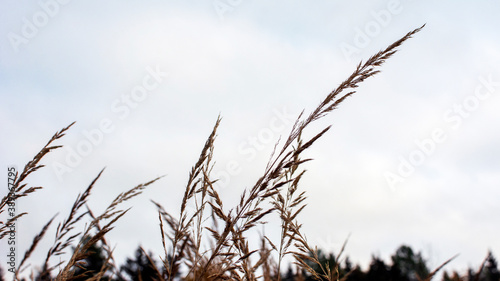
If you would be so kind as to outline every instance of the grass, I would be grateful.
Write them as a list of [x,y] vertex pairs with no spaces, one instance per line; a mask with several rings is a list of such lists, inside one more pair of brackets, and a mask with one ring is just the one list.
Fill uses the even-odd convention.
[[[306,205],[305,191],[299,191],[300,181],[306,171],[302,169],[304,163],[312,159],[302,159],[302,154],[331,128],[326,127],[311,138],[303,140],[303,132],[313,123],[330,113],[355,92],[360,83],[378,73],[384,62],[396,53],[398,47],[422,29],[423,26],[410,32],[389,46],[358,65],[352,74],[335,89],[309,114],[300,113],[290,133],[283,142],[277,144],[261,177],[248,189],[243,190],[239,202],[228,208],[222,201],[214,185],[218,181],[210,175],[214,165],[213,156],[217,131],[221,121],[220,116],[216,121],[212,131],[205,143],[198,160],[191,169],[179,209],[179,213],[175,215],[166,212],[161,204],[152,202],[157,209],[159,229],[162,238],[163,252],[160,265],[154,268],[157,280],[194,280],[279,280],[286,256],[294,257],[296,266],[319,280],[339,280],[338,264],[326,266],[320,262],[317,249],[309,244],[297,218]],[[57,225],[53,243],[46,255],[45,261],[37,275],[40,280],[72,280],[85,276],[90,280],[100,280],[110,275],[120,276],[111,248],[105,236],[129,210],[121,208],[122,203],[141,194],[144,189],[158,180],[158,178],[119,194],[102,214],[95,215],[86,204],[97,181],[103,175],[102,170],[89,185],[85,191],[77,196],[71,209],[63,221]],[[18,200],[35,192],[42,187],[28,187],[25,181],[28,176],[43,167],[40,162],[47,154],[61,146],[52,144],[60,140],[73,124],[56,133],[16,178],[14,185],[14,192],[4,197],[0,204],[0,212],[3,212],[11,199]],[[246,235],[271,216],[278,216],[281,222],[281,233],[279,241],[272,241],[264,236],[258,248],[252,249]],[[99,272],[86,272],[84,260],[89,255],[88,250],[97,242],[101,243],[106,254],[106,262]],[[21,275],[25,264],[42,240],[54,221],[53,217],[35,237],[15,273],[17,279]],[[22,213],[6,222],[0,229],[0,239],[8,234],[8,225],[26,215]],[[66,261],[54,262],[54,257],[69,254]],[[74,229],[77,223],[87,220],[83,230]],[[186,206],[195,206],[194,211]],[[319,271],[312,268],[318,265]]]

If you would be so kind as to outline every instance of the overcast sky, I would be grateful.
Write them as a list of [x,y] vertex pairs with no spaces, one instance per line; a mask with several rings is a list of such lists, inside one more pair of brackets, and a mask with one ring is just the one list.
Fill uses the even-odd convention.
[[[399,52],[384,65],[381,73],[361,84],[358,93],[308,131],[311,135],[329,124],[334,127],[305,154],[313,158],[301,188],[308,193],[308,206],[301,217],[308,239],[320,248],[337,252],[350,233],[346,254],[355,262],[366,266],[374,254],[386,259],[404,242],[421,251],[433,267],[458,253],[462,254],[447,268],[477,267],[490,249],[500,258],[500,129],[500,40],[499,1],[419,1],[415,0],[355,1],[266,1],[238,0],[176,1],[45,1],[25,3],[9,0],[0,2],[0,152],[5,184],[9,164],[22,168],[57,131],[74,121],[78,121],[59,143],[65,145],[42,161],[47,166],[29,179],[30,184],[45,186],[34,195],[19,201],[18,210],[30,213],[18,223],[19,256],[30,246],[32,238],[56,212],[62,221],[74,200],[103,167],[107,167],[90,200],[90,206],[98,213],[120,192],[161,175],[167,175],[127,205],[134,207],[108,236],[119,259],[132,254],[138,244],[159,254],[161,245],[153,198],[176,213],[188,174],[219,114],[223,117],[216,142],[214,175],[222,179],[219,189],[228,207],[236,205],[239,194],[257,180],[279,135],[286,136],[301,109],[310,110],[353,71],[356,64],[423,24],[427,27],[402,46]],[[32,262],[36,264],[53,242],[54,228],[48,234]],[[276,237],[276,225],[266,225],[265,234]],[[0,196],[6,194],[7,186],[2,186]]]

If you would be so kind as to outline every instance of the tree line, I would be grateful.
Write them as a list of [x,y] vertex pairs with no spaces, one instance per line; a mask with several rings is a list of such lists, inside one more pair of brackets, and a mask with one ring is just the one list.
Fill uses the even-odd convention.
[[[320,250],[317,253],[322,267],[337,271],[340,280],[347,281],[418,281],[429,280],[430,274],[434,276],[433,280],[452,281],[500,281],[500,273],[497,261],[491,250],[479,268],[469,268],[464,274],[456,271],[443,271],[440,275],[434,275],[423,256],[420,252],[415,252],[410,246],[401,245],[390,258],[390,261],[385,261],[379,257],[373,255],[368,268],[364,270],[358,265],[353,265],[349,257],[339,257],[331,253],[326,253]],[[157,260],[151,252],[146,252],[140,245],[133,255],[127,258],[117,271],[113,272],[112,265],[100,245],[94,244],[88,251],[84,261],[74,268],[75,274],[72,280],[81,281],[95,278],[100,272],[105,272],[99,279],[105,281],[149,281],[158,280],[158,268],[161,268],[161,261]],[[290,264],[285,272],[278,273],[273,270],[272,258],[267,267],[263,267],[266,272],[262,272],[262,279],[266,281],[280,280],[285,281],[302,281],[317,280],[311,273]],[[52,277],[41,274],[34,274],[34,280],[39,281],[52,280]],[[310,263],[311,269],[321,272],[320,264]],[[2,270],[0,266],[0,281],[4,281]]]

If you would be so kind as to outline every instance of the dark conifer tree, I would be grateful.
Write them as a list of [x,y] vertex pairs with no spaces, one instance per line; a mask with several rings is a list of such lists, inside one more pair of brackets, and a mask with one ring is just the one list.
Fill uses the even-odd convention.
[[126,279],[122,279],[122,277],[117,278],[118,281],[124,281],[128,280],[133,281],[152,281],[158,279],[157,272],[153,263],[156,263],[150,254],[150,258],[146,255],[141,247],[136,250],[134,258],[127,258],[125,265],[122,266],[120,270],[122,273],[122,275],[126,275],[130,278]]
[[391,257],[392,263],[391,271],[394,280],[409,281],[415,281],[426,278],[430,272],[420,252],[415,254],[411,247],[405,245],[401,245],[397,250],[395,254]]
[[386,281],[391,280],[391,274],[389,268],[384,262],[383,260],[377,257],[373,256],[372,259],[369,269],[366,275],[366,279],[372,281]]
[[488,258],[487,258],[485,266],[483,270],[483,273],[481,277],[481,280],[488,281],[500,281],[500,273],[499,271],[497,262],[491,251],[488,254]]

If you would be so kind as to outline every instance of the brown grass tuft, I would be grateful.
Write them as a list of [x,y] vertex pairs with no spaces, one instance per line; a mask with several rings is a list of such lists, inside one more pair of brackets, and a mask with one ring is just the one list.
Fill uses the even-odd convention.
[[[279,280],[285,256],[292,255],[299,270],[297,280],[304,280],[300,270],[305,270],[317,280],[340,280],[338,260],[344,249],[342,248],[335,264],[321,264],[318,250],[308,242],[297,217],[305,207],[305,191],[299,191],[299,184],[305,173],[302,165],[312,159],[302,158],[303,153],[308,149],[329,130],[330,125],[307,140],[302,139],[305,129],[337,108],[345,99],[354,94],[360,83],[378,73],[384,62],[394,54],[399,46],[423,28],[423,26],[408,33],[400,39],[357,66],[354,72],[325,98],[309,115],[300,114],[283,144],[277,143],[262,175],[249,189],[244,189],[238,202],[228,209],[223,203],[216,187],[217,180],[212,178],[214,145],[221,119],[218,117],[197,161],[190,171],[177,217],[169,214],[161,204],[153,201],[157,209],[163,250],[160,268],[155,264],[152,257],[142,250],[154,268],[156,280],[178,280],[183,269],[182,280]],[[87,204],[92,191],[104,170],[100,171],[84,192],[78,195],[68,215],[57,227],[54,242],[48,251],[38,280],[72,280],[83,277],[93,280],[108,278],[110,274],[123,278],[116,266],[111,247],[105,237],[129,210],[121,207],[127,201],[141,194],[144,189],[161,178],[136,186],[118,195],[101,215],[95,216]],[[38,163],[49,152],[61,146],[51,145],[54,141],[60,139],[74,122],[54,135],[36,156],[26,166],[15,182],[15,192],[9,196],[15,199],[29,195],[41,187],[26,188],[25,178],[43,166]],[[265,222],[270,215],[277,215],[281,222],[280,242],[275,244],[263,235],[259,247],[254,249],[248,239],[248,233]],[[89,249],[99,242],[103,247],[107,259],[98,273],[86,270],[84,261],[89,255]],[[32,245],[23,258],[21,265],[29,258],[53,221],[53,217],[35,238]],[[51,258],[65,254],[70,245],[73,249],[68,260],[51,265]],[[89,216],[90,220],[81,231],[76,230],[77,225]],[[0,214],[9,199],[7,195],[0,203]],[[6,235],[5,225],[0,230],[0,239]],[[60,268],[54,279],[51,274],[56,268]],[[317,265],[321,271],[314,270],[311,264]],[[19,214],[17,220],[25,214]]]

